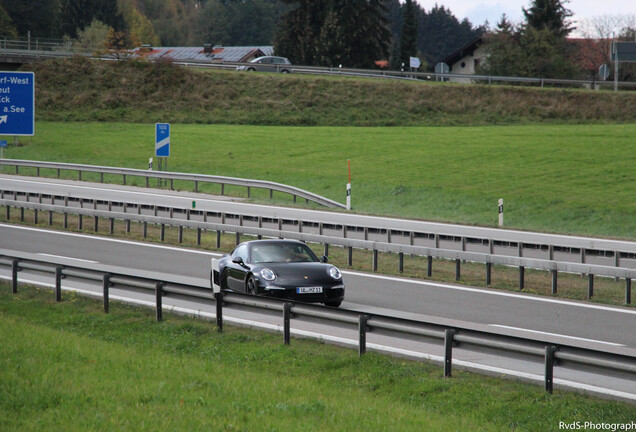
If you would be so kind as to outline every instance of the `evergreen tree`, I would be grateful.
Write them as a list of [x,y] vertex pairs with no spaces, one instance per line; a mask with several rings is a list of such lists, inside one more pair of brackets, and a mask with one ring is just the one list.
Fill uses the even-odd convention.
[[[311,65],[320,64],[321,57],[326,51],[331,62],[336,58],[341,59],[343,65],[351,67],[372,67],[375,61],[388,57],[391,36],[387,28],[386,7],[383,0],[281,0],[288,4],[294,4],[298,6],[282,17],[276,37],[275,47],[278,54],[288,57],[295,63]],[[337,43],[327,42],[326,37],[330,34],[337,34],[340,39]],[[341,53],[332,52],[337,46]],[[328,43],[328,47],[316,45]],[[327,23],[329,28],[322,31]]]
[[332,67],[336,67],[342,64],[348,56],[348,48],[345,43],[345,36],[336,13],[332,10],[328,15],[322,28],[321,33],[316,45],[316,58],[319,64]]
[[0,5],[10,17],[19,36],[27,36],[29,31],[33,38],[62,37],[58,20],[59,0],[0,0]]
[[565,38],[556,35],[547,28],[537,29],[529,25],[513,27],[504,15],[498,24],[496,32],[485,37],[486,49],[488,54],[487,61],[480,66],[478,73],[503,76],[539,77],[550,78],[578,78],[579,71],[570,59]]
[[0,6],[0,31],[2,35],[12,37],[17,37],[17,31],[10,17],[6,12],[2,6]]
[[113,28],[117,31],[123,29],[123,18],[118,9],[117,0],[62,0],[60,12],[61,28],[64,34],[73,38],[77,37],[78,32],[90,25],[95,19]]
[[331,0],[280,0],[284,3],[298,6],[281,17],[275,40],[275,50],[277,54],[290,58],[293,63],[309,65],[315,64],[316,50],[316,44],[329,11],[333,6]]
[[568,3],[568,0],[533,0],[529,9],[522,8],[527,24],[531,28],[538,30],[546,29],[558,37],[566,37],[574,28],[568,19],[573,15],[570,10],[565,8],[564,3]]
[[418,51],[417,42],[417,24],[413,0],[406,0],[404,7],[404,16],[402,30],[400,40],[400,62],[404,64],[408,67],[410,63],[410,57],[416,56]]

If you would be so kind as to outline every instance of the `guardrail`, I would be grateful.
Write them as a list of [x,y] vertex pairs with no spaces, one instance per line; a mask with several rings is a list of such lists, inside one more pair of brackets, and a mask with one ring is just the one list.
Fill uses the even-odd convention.
[[194,192],[198,192],[198,183],[213,183],[221,185],[221,195],[224,195],[224,189],[225,185],[245,187],[247,191],[247,197],[250,197],[251,188],[257,188],[269,190],[271,199],[274,191],[290,194],[296,203],[297,197],[331,208],[346,208],[345,205],[313,193],[295,187],[273,182],[220,176],[135,169],[77,164],[8,159],[0,159],[0,166],[15,166],[15,175],[19,174],[19,167],[27,167],[36,168],[36,174],[39,178],[41,169],[52,169],[57,171],[57,177],[60,178],[60,170],[78,171],[78,180],[82,180],[82,172],[100,173],[100,182],[104,183],[104,174],[108,174],[122,176],[124,185],[126,185],[127,177],[140,177],[146,179],[146,187],[150,187],[150,178],[155,179],[159,182],[170,181],[170,190],[174,190],[174,181],[177,180],[194,182]]
[[[443,249],[482,253],[488,255],[508,255],[554,261],[578,263],[583,265],[594,264],[610,267],[625,268],[636,268],[636,242],[554,235],[510,230],[455,225],[396,219],[361,217],[349,213],[325,212],[304,212],[300,221],[292,209],[280,208],[274,217],[267,217],[252,212],[249,207],[230,211],[195,211],[188,208],[172,209],[154,204],[143,204],[118,201],[100,204],[111,209],[115,205],[125,212],[133,210],[141,214],[141,207],[149,208],[155,216],[162,211],[172,217],[173,213],[191,215],[206,222],[210,214],[222,223],[243,225],[250,223],[259,227],[270,226],[283,230],[323,234],[383,243],[416,246],[427,246],[433,249]],[[63,201],[68,205],[79,201],[80,206],[88,205],[97,209],[97,204],[93,198],[74,198],[69,202],[69,197],[48,195],[46,200],[52,204]],[[0,187],[0,198],[12,197],[15,202],[22,195],[27,202],[33,197],[40,203],[44,202],[42,194],[6,190]],[[401,256],[398,271],[402,273],[402,261]],[[378,263],[376,259],[372,266],[375,271]],[[460,279],[458,269],[456,279]],[[626,296],[627,304],[631,299]]]
[[460,281],[462,261],[485,264],[486,285],[490,285],[492,280],[492,265],[519,267],[519,290],[524,288],[526,268],[551,272],[551,288],[553,295],[558,292],[558,272],[577,273],[588,276],[587,298],[591,299],[594,294],[594,276],[611,277],[625,280],[625,304],[631,304],[631,291],[632,279],[636,278],[636,269],[539,259],[443,249],[329,236],[309,233],[240,225],[207,222],[207,211],[203,211],[203,221],[192,220],[190,216],[198,211],[186,209],[186,219],[175,219],[173,215],[174,209],[169,209],[169,217],[141,214],[141,206],[137,206],[137,213],[129,213],[112,211],[112,203],[108,203],[109,210],[96,210],[97,202],[93,202],[93,208],[77,208],[65,206],[8,200],[1,197],[0,207],[5,207],[7,220],[10,220],[10,207],[21,208],[21,220],[24,220],[24,209],[34,210],[34,223],[38,222],[38,212],[48,211],[51,225],[53,212],[64,214],[64,228],[68,227],[68,214],[79,216],[79,228],[83,229],[83,216],[92,217],[95,231],[99,231],[99,217],[110,221],[110,233],[114,232],[114,219],[126,221],[126,230],[130,232],[130,222],[134,221],[143,224],[143,234],[146,238],[148,223],[161,227],[160,241],[165,241],[165,226],[174,226],[179,228],[179,243],[183,242],[183,228],[197,229],[197,243],[201,244],[202,231],[216,231],[217,248],[220,247],[221,233],[228,232],[236,234],[236,245],[240,242],[241,235],[249,235],[258,237],[283,238],[293,239],[324,245],[324,255],[329,255],[328,251],[329,245],[341,246],[348,249],[348,264],[353,265],[353,249],[371,250],[373,254],[373,269],[377,271],[378,252],[388,252],[397,254],[399,270],[403,270],[404,254],[427,257],[427,276],[432,276],[433,258],[451,260],[455,262],[455,279]]
[[378,314],[364,313],[263,297],[257,297],[235,293],[215,292],[210,286],[192,282],[182,283],[177,276],[153,274],[137,270],[124,270],[99,264],[87,263],[69,265],[63,258],[51,257],[43,258],[38,255],[0,249],[0,265],[11,267],[11,284],[13,294],[18,292],[20,271],[30,270],[54,275],[54,289],[56,301],[62,301],[62,279],[69,278],[101,284],[105,314],[110,310],[110,288],[141,291],[154,295],[157,322],[163,320],[163,298],[174,295],[207,302],[214,299],[216,307],[216,323],[219,331],[223,330],[223,312],[224,304],[282,312],[282,321],[284,344],[290,344],[291,319],[318,318],[329,322],[356,326],[358,331],[358,352],[361,357],[367,350],[367,332],[377,332],[386,335],[409,335],[427,340],[444,341],[444,377],[452,377],[453,357],[453,348],[457,346],[467,349],[486,349],[543,359],[545,367],[544,387],[547,392],[553,393],[554,366],[573,365],[636,374],[636,357],[621,353],[614,353],[553,342],[538,337],[534,339],[478,330],[465,326],[446,326],[432,322],[417,321]]

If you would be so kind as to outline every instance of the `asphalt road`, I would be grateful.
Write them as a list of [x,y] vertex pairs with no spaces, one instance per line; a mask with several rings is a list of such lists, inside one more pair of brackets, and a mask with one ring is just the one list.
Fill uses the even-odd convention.
[[[636,311],[626,308],[612,307],[513,294],[454,285],[350,272],[343,272],[347,287],[346,300],[341,307],[372,313],[381,313],[449,325],[466,326],[498,333],[526,336],[552,342],[584,347],[636,356],[634,328]],[[89,261],[106,265],[147,271],[159,275],[169,273],[172,277],[199,280],[202,285],[207,285],[211,258],[219,255],[202,251],[65,232],[50,231],[37,228],[0,224],[0,248],[49,256],[64,257],[70,264]],[[460,347],[454,350],[454,364],[462,368],[538,382],[542,381],[543,365],[540,359],[464,350]],[[636,401],[632,375],[619,373],[597,374],[578,369],[560,368],[555,374],[555,386]],[[368,335],[368,349],[424,360],[442,362],[442,344],[407,338],[398,341],[373,332]],[[312,337],[354,347],[357,339],[356,329],[336,327],[319,322],[305,322],[294,320],[291,333],[304,337]],[[228,322],[280,331],[280,318],[277,314],[232,310],[223,314]],[[167,298],[163,306],[204,317],[213,317],[213,304]],[[152,294],[144,295],[112,289],[110,298],[153,305]],[[64,287],[99,296],[100,286],[65,280]],[[22,274],[22,279],[50,286],[51,280],[36,274]],[[0,278],[10,278],[10,268],[0,269]]]
[[[16,176],[0,174],[0,189],[75,197],[84,197],[107,201],[121,201],[134,202],[146,205],[156,205],[179,208],[190,208],[194,199],[198,210],[239,214],[248,216],[313,221],[336,225],[363,226],[407,232],[435,233],[451,237],[492,238],[503,241],[550,245],[566,245],[573,248],[584,248],[608,251],[617,250],[636,254],[636,242],[574,236],[570,236],[481,227],[364,215],[332,211],[279,207],[247,203],[225,197],[220,197],[201,194],[124,186],[70,181],[56,179]],[[539,251],[537,257],[545,257],[547,253]],[[613,261],[608,261],[606,265],[613,265]]]
[[[636,348],[636,309],[600,305],[528,295],[411,279],[345,271],[346,295],[345,308],[423,319],[450,320],[480,324],[491,330],[520,335],[542,336],[547,340],[615,351],[624,348]],[[219,255],[202,251],[78,234],[0,224],[0,248],[46,255],[63,256],[80,261],[87,260],[107,265],[172,274],[208,281],[210,268],[210,259]]]

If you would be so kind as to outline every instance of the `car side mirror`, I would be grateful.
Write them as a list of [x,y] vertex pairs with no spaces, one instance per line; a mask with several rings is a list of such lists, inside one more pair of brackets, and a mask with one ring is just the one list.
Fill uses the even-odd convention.
[[325,255],[323,255],[321,261],[321,262],[326,263],[328,263],[328,257]]
[[244,262],[242,258],[239,256],[232,258],[232,262],[239,265],[244,266]]

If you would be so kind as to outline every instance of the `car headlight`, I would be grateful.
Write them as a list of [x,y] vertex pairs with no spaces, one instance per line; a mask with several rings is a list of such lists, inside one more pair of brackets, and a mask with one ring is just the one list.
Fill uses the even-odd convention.
[[263,278],[264,279],[268,281],[272,281],[277,278],[276,277],[275,273],[270,269],[268,268],[263,268],[260,273]]
[[336,280],[340,280],[342,276],[340,271],[337,267],[333,266],[330,266],[328,270],[330,276]]

